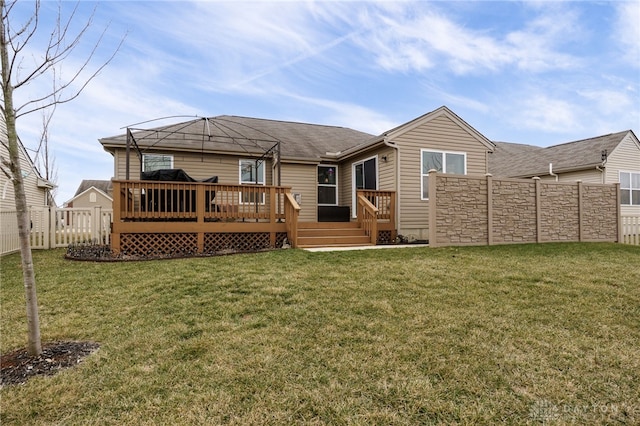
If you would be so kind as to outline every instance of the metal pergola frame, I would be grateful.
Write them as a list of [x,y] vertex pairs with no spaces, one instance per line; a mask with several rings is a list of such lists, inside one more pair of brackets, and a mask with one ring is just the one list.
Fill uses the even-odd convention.
[[[173,116],[171,117],[164,117],[134,124],[126,127],[126,155],[125,174],[126,180],[130,180],[130,155],[133,146],[140,161],[140,178],[142,177],[143,155],[145,151],[174,135],[193,137],[193,140],[200,140],[202,144],[202,155],[204,155],[204,146],[207,141],[212,143],[211,125],[223,133],[214,136],[218,138],[226,139],[237,145],[253,157],[256,154],[248,151],[247,147],[263,149],[262,155],[255,160],[255,166],[257,171],[260,164],[264,163],[268,158],[272,159],[276,168],[277,184],[281,186],[281,141],[272,135],[248,125],[231,120],[217,117],[210,118],[196,116],[195,120],[187,121],[177,128],[169,130],[154,128],[146,128],[132,127],[160,120],[187,116]],[[135,131],[147,132],[155,137],[156,141],[143,150],[139,146],[138,142],[147,139],[148,135],[137,139],[134,135]],[[264,138],[251,138],[241,134],[238,130],[230,127],[231,124],[249,129],[264,136]],[[184,130],[198,120],[203,120],[203,130],[201,134]],[[271,147],[265,150],[259,143],[274,143]],[[256,172],[256,185],[258,182],[258,176]]]

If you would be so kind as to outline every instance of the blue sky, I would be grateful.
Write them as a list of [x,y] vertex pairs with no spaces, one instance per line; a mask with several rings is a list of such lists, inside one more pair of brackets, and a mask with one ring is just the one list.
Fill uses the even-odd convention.
[[[62,76],[67,76],[79,65],[104,29],[109,26],[93,60],[94,69],[112,53],[124,34],[128,34],[118,54],[77,99],[56,109],[49,135],[58,168],[57,204],[70,200],[82,179],[110,179],[113,174],[113,158],[103,150],[97,139],[123,133],[122,127],[155,118],[179,115],[202,116],[235,115],[343,126],[377,134],[445,105],[491,140],[523,143],[544,146],[630,129],[640,134],[640,1],[565,1],[436,1],[355,1],[199,2],[143,1],[108,1],[97,4],[93,22],[74,56],[63,63]],[[42,116],[37,113],[19,120],[19,135],[28,148],[36,146]],[[44,81],[15,92],[16,105],[51,85]],[[42,30],[57,13],[58,3],[45,1],[42,6]],[[85,22],[97,3],[81,1],[75,22]],[[44,52],[35,40],[23,64],[25,69]],[[14,22],[30,13],[30,2],[20,2]],[[67,15],[75,3],[62,2],[62,13]]]

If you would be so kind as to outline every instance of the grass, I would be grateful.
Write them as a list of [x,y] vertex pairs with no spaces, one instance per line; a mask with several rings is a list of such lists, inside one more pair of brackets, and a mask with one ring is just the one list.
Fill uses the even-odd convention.
[[[43,340],[90,340],[100,342],[101,349],[76,368],[0,390],[1,424],[101,424],[539,424],[545,422],[588,424],[640,424],[640,247],[610,244],[546,244],[532,245],[430,249],[424,248],[317,253],[292,250],[222,257],[125,263],[65,262],[62,250],[33,252],[37,274]],[[1,352],[25,346],[26,330],[19,255],[1,258]]]

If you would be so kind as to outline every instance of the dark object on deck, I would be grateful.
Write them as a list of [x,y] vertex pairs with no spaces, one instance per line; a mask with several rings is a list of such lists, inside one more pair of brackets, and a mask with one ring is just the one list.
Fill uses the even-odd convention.
[[[196,190],[166,190],[154,189],[148,194],[142,194],[142,205],[143,211],[162,212],[196,212]],[[182,169],[160,169],[141,173],[141,180],[146,181],[185,182],[189,183],[193,182],[218,183],[218,176],[213,176],[209,178],[199,181],[191,177]],[[205,205],[208,211],[215,197],[215,191],[205,191],[206,200]]]
[[350,206],[318,206],[318,222],[350,222]]

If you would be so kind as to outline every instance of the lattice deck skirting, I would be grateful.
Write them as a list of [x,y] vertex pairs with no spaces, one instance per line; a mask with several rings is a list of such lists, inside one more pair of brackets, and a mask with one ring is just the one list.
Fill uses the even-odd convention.
[[190,255],[198,252],[197,245],[197,233],[128,233],[120,235],[120,243],[121,251],[124,255],[137,256],[145,256],[149,257],[156,256],[169,256]]
[[[120,249],[124,255],[145,257],[168,256],[185,256],[199,253],[197,243],[198,233],[122,233],[120,237]],[[274,247],[270,243],[270,232],[257,232],[253,233],[204,233],[204,254],[214,254],[220,252],[250,252],[278,247],[282,247],[287,234],[282,232],[276,233],[276,243]]]
[[378,231],[377,245],[378,244],[390,244],[394,242],[392,239],[392,231],[384,230],[382,231]]

